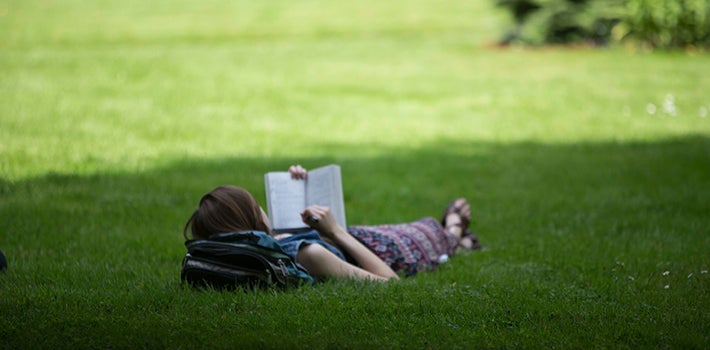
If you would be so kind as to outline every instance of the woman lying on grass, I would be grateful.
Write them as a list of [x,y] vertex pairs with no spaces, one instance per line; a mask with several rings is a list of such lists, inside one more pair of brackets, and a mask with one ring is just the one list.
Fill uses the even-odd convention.
[[[480,247],[474,234],[468,229],[470,222],[470,207],[465,199],[460,198],[452,202],[445,211],[440,223],[431,217],[423,218],[415,222],[392,225],[339,227],[329,208],[321,206],[309,206],[301,214],[302,221],[314,230],[311,232],[273,235],[267,215],[249,191],[233,186],[221,186],[202,197],[198,208],[186,223],[183,234],[188,240],[187,231],[191,232],[193,238],[205,239],[216,233],[255,230],[266,232],[275,237],[284,251],[308,270],[312,276],[318,279],[329,278],[348,278],[378,280],[398,279],[398,272],[410,276],[421,270],[431,270],[454,253],[462,249],[474,249]],[[290,175],[296,179],[306,179],[307,171],[299,165],[289,167]]]

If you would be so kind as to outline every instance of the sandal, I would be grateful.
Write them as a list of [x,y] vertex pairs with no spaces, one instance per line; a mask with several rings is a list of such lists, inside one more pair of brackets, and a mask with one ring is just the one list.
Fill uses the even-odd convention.
[[[482,249],[483,247],[475,233],[470,230],[469,228],[471,221],[470,212],[470,204],[468,204],[465,198],[458,198],[450,203],[443,215],[441,223],[447,229],[452,226],[458,226],[461,230],[461,235],[457,246],[457,250],[467,250]],[[454,214],[458,216],[461,221],[457,223],[447,225],[446,220],[448,216]],[[469,212],[464,212],[464,208],[468,205],[469,207]]]
[[476,234],[469,230],[466,230],[463,234],[456,248],[460,248],[463,250],[482,250],[483,248]]
[[[457,226],[461,228],[462,236],[467,231],[470,224],[470,211],[464,214],[463,209],[468,205],[470,210],[470,206],[467,202],[465,198],[458,198],[450,203],[446,209],[443,215],[441,222],[442,226],[446,228],[450,226]],[[454,214],[459,215],[460,222],[455,224],[447,225],[446,220],[448,216]]]

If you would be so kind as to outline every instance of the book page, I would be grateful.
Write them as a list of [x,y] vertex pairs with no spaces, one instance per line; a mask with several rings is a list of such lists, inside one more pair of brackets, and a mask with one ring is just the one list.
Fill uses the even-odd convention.
[[289,229],[294,229],[307,227],[301,219],[300,214],[305,208],[306,199],[305,196],[305,181],[292,179],[288,172],[270,172],[265,175],[265,182],[268,213],[272,229],[276,230]]
[[340,167],[336,165],[330,165],[309,171],[306,186],[306,201],[307,205],[317,205],[326,206],[330,208],[337,222],[341,227],[346,228],[345,212],[342,187]]

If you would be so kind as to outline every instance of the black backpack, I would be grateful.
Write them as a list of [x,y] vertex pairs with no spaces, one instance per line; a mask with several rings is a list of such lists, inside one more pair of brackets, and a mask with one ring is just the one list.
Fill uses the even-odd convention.
[[233,288],[238,287],[255,288],[274,287],[283,288],[313,283],[313,279],[302,266],[294,262],[292,258],[283,252],[275,239],[264,232],[254,231],[215,234],[206,239],[186,240],[187,253],[182,262],[181,280],[194,287]]

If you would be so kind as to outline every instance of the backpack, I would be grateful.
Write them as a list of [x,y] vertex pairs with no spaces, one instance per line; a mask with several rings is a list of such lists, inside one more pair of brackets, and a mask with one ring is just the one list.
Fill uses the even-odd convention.
[[215,234],[206,239],[199,239],[189,240],[185,242],[187,253],[182,262],[181,280],[194,287],[202,288],[211,287],[218,289],[231,289],[240,286],[250,288],[265,288],[272,287],[283,288],[295,286],[306,283],[310,285],[314,281],[305,268],[298,264],[282,250],[274,238],[261,231],[246,231]]

